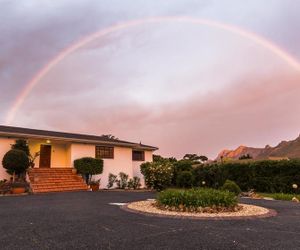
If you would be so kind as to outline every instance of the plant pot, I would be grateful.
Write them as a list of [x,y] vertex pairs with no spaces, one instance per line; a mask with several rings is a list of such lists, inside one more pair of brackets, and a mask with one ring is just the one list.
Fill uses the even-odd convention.
[[21,194],[25,193],[26,190],[25,187],[14,187],[11,189],[11,193],[14,194]]
[[93,192],[98,191],[99,191],[99,184],[91,184],[90,186]]

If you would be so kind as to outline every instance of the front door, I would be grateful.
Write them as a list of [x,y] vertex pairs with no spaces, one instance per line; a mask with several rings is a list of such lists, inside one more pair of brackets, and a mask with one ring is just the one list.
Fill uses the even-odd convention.
[[50,168],[51,164],[51,145],[41,145],[40,148],[40,158],[39,167],[42,168]]

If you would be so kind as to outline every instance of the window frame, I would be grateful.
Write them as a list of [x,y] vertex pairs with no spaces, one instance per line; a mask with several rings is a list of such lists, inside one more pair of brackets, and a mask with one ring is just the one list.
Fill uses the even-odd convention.
[[[143,150],[132,150],[132,161],[139,161],[144,162],[145,160],[145,151]],[[134,157],[135,152],[143,153],[141,155],[142,157],[137,159],[137,158]]]
[[[95,148],[95,158],[100,159],[114,159],[114,147],[112,146],[96,145]],[[101,148],[104,153],[104,156],[100,157],[98,157],[98,153],[101,154]],[[106,156],[105,153],[107,150],[108,152],[108,153]]]

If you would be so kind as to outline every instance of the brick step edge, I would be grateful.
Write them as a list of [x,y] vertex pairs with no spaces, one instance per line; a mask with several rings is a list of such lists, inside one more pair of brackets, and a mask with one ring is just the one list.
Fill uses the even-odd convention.
[[44,189],[42,190],[33,190],[34,195],[35,194],[42,193],[50,193],[65,192],[69,192],[84,191],[88,191],[88,189]]

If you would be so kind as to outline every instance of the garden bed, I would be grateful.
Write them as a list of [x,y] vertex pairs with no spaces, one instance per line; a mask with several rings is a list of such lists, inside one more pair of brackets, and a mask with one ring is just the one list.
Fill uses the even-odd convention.
[[146,201],[142,201],[134,202],[130,203],[122,208],[126,210],[132,212],[141,213],[147,215],[157,216],[164,217],[187,218],[194,219],[245,219],[261,217],[262,218],[266,217],[275,216],[276,212],[273,210],[257,206],[244,204],[238,204],[239,208],[235,211],[227,212],[214,212],[208,208],[203,210],[200,212],[194,211],[196,212],[188,212],[172,211],[164,209],[158,207],[155,200],[148,200]]

